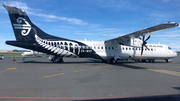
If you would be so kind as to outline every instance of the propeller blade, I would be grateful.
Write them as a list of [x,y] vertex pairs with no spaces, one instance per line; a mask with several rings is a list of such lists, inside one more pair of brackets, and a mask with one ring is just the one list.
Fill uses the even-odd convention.
[[145,34],[143,37],[143,41],[144,43]]
[[147,39],[144,41],[146,41],[150,38],[150,34]]
[[149,51],[150,49],[146,46],[148,45],[144,45]]
[[143,46],[142,44],[141,52],[141,56],[139,57],[142,57],[143,51]]

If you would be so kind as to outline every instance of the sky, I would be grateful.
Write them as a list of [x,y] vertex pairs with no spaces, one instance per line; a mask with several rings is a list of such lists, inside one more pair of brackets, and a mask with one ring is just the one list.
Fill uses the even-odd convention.
[[[120,35],[121,36],[150,27],[163,23],[167,23],[169,21],[173,22],[180,23],[180,0],[18,0],[14,1],[10,0],[0,0],[0,4],[12,5],[25,10],[32,22],[45,32],[52,35],[69,39],[76,40],[99,41],[103,41],[111,39],[116,38]],[[146,43],[153,44],[158,44],[158,43],[167,45],[171,47],[174,51],[180,51],[180,27],[177,27],[151,34],[151,38]],[[0,6],[0,49],[22,49],[17,47],[4,44],[6,40],[15,40],[14,33],[7,12],[3,6]]]

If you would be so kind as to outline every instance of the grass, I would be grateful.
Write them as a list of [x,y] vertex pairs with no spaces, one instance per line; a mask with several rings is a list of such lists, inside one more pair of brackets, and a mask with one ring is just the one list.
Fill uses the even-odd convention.
[[17,55],[18,54],[22,54],[22,52],[0,52],[0,54],[13,54],[11,55],[16,54]]

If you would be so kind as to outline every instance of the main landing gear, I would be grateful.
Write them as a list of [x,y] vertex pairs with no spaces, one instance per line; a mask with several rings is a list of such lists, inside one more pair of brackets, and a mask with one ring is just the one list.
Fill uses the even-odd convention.
[[117,59],[116,61],[113,57],[110,61],[111,64],[116,64],[117,63]]
[[64,62],[62,57],[59,57],[52,55],[50,57],[49,55],[49,60],[53,62],[54,64],[55,62],[60,63]]
[[[117,63],[117,59],[116,61],[113,57],[110,61],[111,64],[116,64]],[[104,63],[107,63],[107,60],[102,59],[103,64]]]
[[170,60],[172,59],[165,59],[165,60],[167,63],[172,61]]

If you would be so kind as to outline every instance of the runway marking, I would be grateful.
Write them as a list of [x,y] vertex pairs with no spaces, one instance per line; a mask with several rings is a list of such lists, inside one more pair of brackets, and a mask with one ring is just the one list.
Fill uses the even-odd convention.
[[57,74],[46,76],[43,77],[45,78],[56,76],[63,75],[66,73],[59,73],[61,74]]
[[180,72],[178,72],[167,70],[163,70],[151,69],[147,69],[151,71],[163,73],[176,76],[180,76]]
[[103,66],[106,67],[110,67],[112,65],[105,65],[107,66]]
[[19,64],[16,62],[14,62],[14,64]]
[[0,71],[0,73],[1,73],[11,70],[15,70],[17,68],[13,67],[15,68],[9,68],[3,71]]
[[93,69],[97,69],[102,67],[94,67],[96,68],[91,68]]
[[171,66],[173,67],[180,68],[180,66]]
[[72,72],[77,72],[86,71],[86,69],[81,70],[74,71]]

